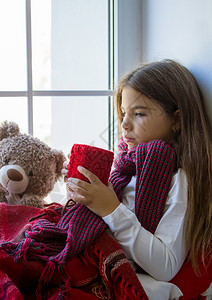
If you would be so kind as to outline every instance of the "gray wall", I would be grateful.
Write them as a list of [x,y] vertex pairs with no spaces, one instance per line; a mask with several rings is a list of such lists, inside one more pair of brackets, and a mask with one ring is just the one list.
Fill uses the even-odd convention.
[[174,59],[181,63],[190,69],[199,81],[207,101],[209,114],[212,121],[212,0],[115,0],[115,14],[117,22],[115,28],[115,48],[117,52],[115,56],[115,64],[116,84],[122,75],[133,68],[141,62],[148,62],[168,58]]
[[212,0],[142,0],[142,6],[143,26],[142,33],[142,43],[141,47],[142,51],[142,61],[152,61],[165,58],[171,58],[176,60],[183,64],[191,70],[198,80],[206,97],[210,117],[212,121]]

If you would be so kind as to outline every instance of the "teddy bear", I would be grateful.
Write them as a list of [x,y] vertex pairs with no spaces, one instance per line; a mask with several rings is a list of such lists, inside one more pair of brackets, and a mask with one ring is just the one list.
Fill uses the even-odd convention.
[[61,172],[66,158],[62,151],[53,149],[39,139],[27,134],[21,133],[17,123],[5,121],[0,124],[0,202],[5,202],[9,204],[25,205],[43,208],[45,202],[45,198],[53,189],[54,185],[62,176]]

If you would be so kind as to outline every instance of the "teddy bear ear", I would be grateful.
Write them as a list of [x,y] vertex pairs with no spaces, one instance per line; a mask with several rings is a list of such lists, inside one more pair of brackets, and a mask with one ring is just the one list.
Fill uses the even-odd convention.
[[55,157],[56,165],[56,180],[57,180],[62,176],[61,172],[63,168],[63,164],[66,160],[66,158],[63,152],[58,150],[53,149],[52,152]]
[[19,134],[20,132],[19,125],[14,122],[5,121],[0,124],[0,140],[4,139],[5,138],[15,136]]

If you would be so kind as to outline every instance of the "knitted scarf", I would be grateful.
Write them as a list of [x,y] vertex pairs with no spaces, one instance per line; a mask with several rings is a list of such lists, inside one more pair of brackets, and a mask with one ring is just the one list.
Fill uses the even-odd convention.
[[176,154],[174,149],[163,141],[159,140],[156,140],[148,143],[143,143],[133,147],[128,151],[127,145],[123,142],[119,144],[119,152],[114,163],[114,169],[110,177],[110,181],[113,185],[113,187],[120,201],[121,201],[121,194],[122,190],[131,180],[132,176],[136,176],[135,210],[135,213],[142,226],[153,234],[162,216],[164,207],[170,187],[172,177],[176,167]]
[[[64,277],[65,284],[68,284],[69,278],[64,267],[67,260],[79,253],[98,237],[107,227],[102,218],[96,215],[85,206],[76,204],[65,213],[57,223],[51,222],[45,218],[38,221],[25,231],[25,237],[21,241],[16,243],[10,242],[1,244],[0,248],[12,255],[15,261],[24,260],[22,261],[34,260],[47,261],[38,286],[38,292],[42,290],[42,286],[50,282],[56,267],[60,270]],[[148,143],[139,145],[128,151],[125,144],[120,145],[120,152],[115,161],[115,168],[111,175],[110,179],[120,200],[121,198],[121,192],[123,188],[130,180],[133,175],[137,176],[135,202],[135,212],[142,225],[149,231],[154,232],[163,213],[164,205],[169,191],[171,180],[175,166],[175,152],[173,148],[162,141],[155,141]]]

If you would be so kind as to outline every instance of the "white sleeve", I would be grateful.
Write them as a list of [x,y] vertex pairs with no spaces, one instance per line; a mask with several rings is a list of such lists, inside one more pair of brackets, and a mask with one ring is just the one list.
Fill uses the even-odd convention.
[[187,254],[183,232],[187,203],[187,182],[185,172],[181,169],[179,169],[177,174],[173,176],[171,187],[167,200],[164,214],[159,223],[154,234],[151,233],[143,228],[134,213],[121,203],[110,215],[104,217],[103,220],[107,223],[115,238],[121,246],[129,259],[133,259],[140,267],[157,280],[168,281],[174,277],[182,265]]

